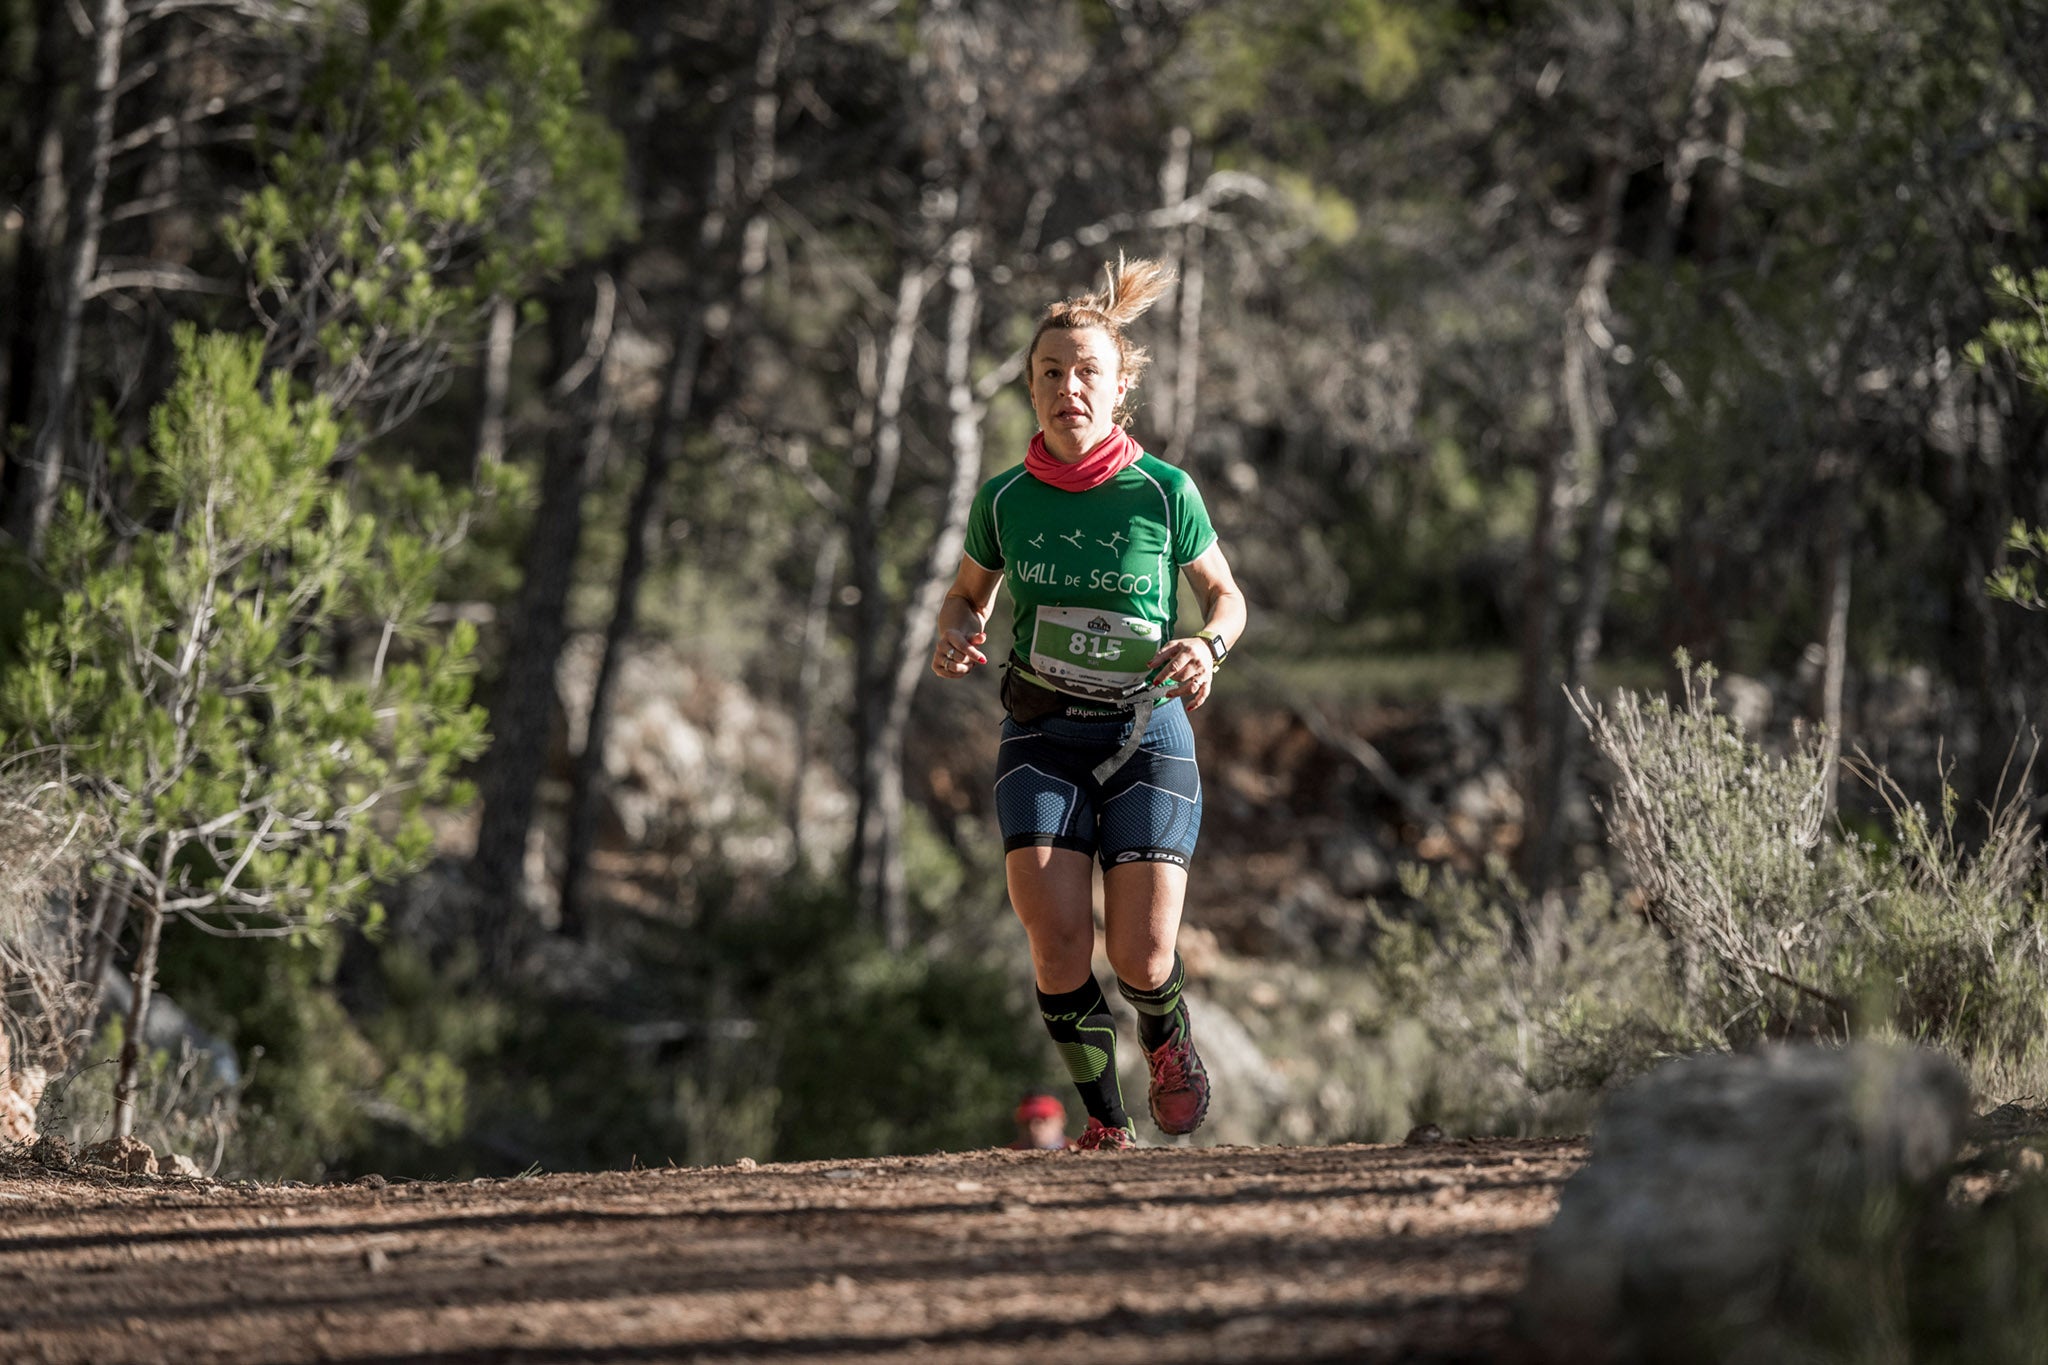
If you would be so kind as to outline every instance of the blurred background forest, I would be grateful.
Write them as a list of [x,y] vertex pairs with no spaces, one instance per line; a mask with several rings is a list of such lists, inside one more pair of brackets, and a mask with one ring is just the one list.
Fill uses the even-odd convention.
[[1019,459],[1033,427],[1017,353],[1046,302],[1084,290],[1117,252],[1169,259],[1181,283],[1142,326],[1153,355],[1133,433],[1196,476],[1253,608],[1253,625],[1198,725],[1210,809],[1184,943],[1220,1094],[1214,1140],[1386,1139],[1423,1117],[1493,1131],[1575,1126],[1598,1087],[1670,1049],[1894,1029],[1966,1052],[1987,1099],[2034,1084],[2048,975],[2038,824],[2022,774],[2048,704],[2048,626],[2026,607],[2048,517],[2048,405],[2039,335],[2048,234],[2048,11],[2029,0],[322,0],[0,0],[0,801],[0,986],[15,1063],[48,1066],[44,1128],[90,1138],[117,1130],[252,1175],[437,1174],[869,1153],[1001,1142],[1016,1093],[1059,1074],[1038,1030],[989,805],[995,679],[942,688],[924,665],[973,487]]

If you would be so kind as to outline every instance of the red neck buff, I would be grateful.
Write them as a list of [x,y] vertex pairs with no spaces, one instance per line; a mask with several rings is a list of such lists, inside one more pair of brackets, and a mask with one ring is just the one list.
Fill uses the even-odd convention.
[[1121,426],[1113,426],[1110,434],[1071,464],[1060,461],[1047,449],[1042,431],[1031,439],[1025,462],[1027,471],[1038,480],[1065,491],[1078,492],[1089,490],[1108,480],[1135,462],[1143,452],[1138,443]]

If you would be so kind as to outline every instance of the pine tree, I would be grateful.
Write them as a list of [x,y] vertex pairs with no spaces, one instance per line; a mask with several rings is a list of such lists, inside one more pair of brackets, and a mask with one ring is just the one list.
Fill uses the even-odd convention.
[[[100,874],[124,886],[139,928],[133,996],[116,1085],[116,1135],[132,1131],[140,1044],[163,931],[174,920],[216,936],[299,937],[352,916],[375,922],[377,886],[421,864],[432,845],[422,806],[466,799],[454,768],[482,750],[484,714],[470,704],[472,630],[460,624],[442,638],[424,624],[442,548],[433,535],[386,526],[354,507],[329,472],[342,431],[324,399],[295,398],[279,378],[266,383],[255,341],[180,329],[180,379],[154,413],[150,442],[122,459],[138,488],[137,535],[117,540],[104,513],[74,488],[51,531],[46,563],[62,605],[27,621],[25,660],[0,683],[0,757],[32,764],[101,830],[92,852]],[[355,670],[338,674],[330,642],[351,627],[376,640]]]

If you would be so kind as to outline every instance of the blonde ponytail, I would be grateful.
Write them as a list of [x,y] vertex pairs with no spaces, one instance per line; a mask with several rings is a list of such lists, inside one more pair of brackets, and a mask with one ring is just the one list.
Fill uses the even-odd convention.
[[1058,301],[1047,308],[1034,335],[1026,360],[1034,356],[1039,340],[1048,331],[1097,327],[1107,332],[1117,348],[1120,373],[1127,381],[1125,400],[1113,416],[1118,423],[1126,423],[1130,414],[1129,400],[1150,360],[1149,352],[1129,341],[1124,331],[1174,285],[1178,275],[1172,266],[1154,259],[1127,260],[1121,252],[1114,264],[1104,262],[1104,287],[1097,291]]
[[1098,300],[1100,310],[1118,329],[1127,326],[1148,310],[1157,299],[1172,287],[1177,277],[1174,267],[1153,259],[1126,260],[1121,252],[1114,266],[1104,263],[1105,288],[1093,297]]

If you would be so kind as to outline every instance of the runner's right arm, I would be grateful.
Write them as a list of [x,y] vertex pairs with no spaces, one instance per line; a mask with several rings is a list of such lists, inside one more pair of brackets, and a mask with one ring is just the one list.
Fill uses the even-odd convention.
[[988,663],[987,655],[978,647],[986,641],[985,625],[994,607],[996,593],[1004,575],[999,571],[986,569],[964,553],[957,576],[938,613],[938,638],[934,646],[933,669],[941,678],[965,677],[974,667]]

